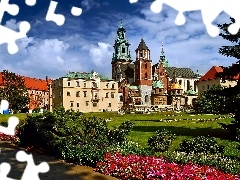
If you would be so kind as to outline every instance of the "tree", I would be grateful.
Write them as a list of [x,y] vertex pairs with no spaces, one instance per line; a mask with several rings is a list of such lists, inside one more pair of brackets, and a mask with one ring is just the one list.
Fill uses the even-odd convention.
[[223,101],[225,100],[224,96],[219,96],[217,92],[223,89],[220,85],[218,86],[214,86],[208,90],[206,91],[201,92],[201,93],[197,99],[196,104],[195,102],[194,108],[197,113],[211,113],[215,114],[220,113],[224,113],[225,110],[224,105],[225,102]]
[[0,99],[3,99],[8,100],[9,104],[9,108],[13,110],[15,112],[19,110],[21,110],[27,106],[29,102],[29,98],[28,91],[26,87],[24,79],[20,76],[8,71],[9,70],[3,70],[2,75],[2,88],[0,88]]
[[231,23],[218,24],[218,26],[222,31],[219,35],[224,39],[229,41],[233,43],[233,45],[231,46],[223,46],[219,49],[219,53],[225,56],[229,57],[233,57],[237,59],[236,63],[229,67],[221,67],[223,68],[223,72],[221,73],[217,73],[216,76],[221,77],[223,82],[227,79],[228,80],[232,80],[237,77],[238,77],[238,81],[236,86],[231,88],[223,89],[220,93],[225,95],[226,96],[234,96],[234,98],[232,104],[232,111],[235,115],[235,120],[227,127],[232,130],[236,137],[239,137],[240,133],[240,74],[240,31],[235,35],[230,34],[228,31],[228,27],[235,22],[234,18],[230,18],[231,22]]

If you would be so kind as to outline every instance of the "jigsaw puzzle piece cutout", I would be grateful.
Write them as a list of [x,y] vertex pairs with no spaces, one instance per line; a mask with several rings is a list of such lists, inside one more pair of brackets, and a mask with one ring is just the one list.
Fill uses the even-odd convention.
[[29,6],[34,6],[36,4],[36,0],[25,0],[25,3]]
[[57,6],[58,2],[54,1],[51,1],[49,7],[45,20],[46,18],[46,21],[51,21],[55,22],[58,26],[62,26],[63,25],[65,21],[65,17],[63,15],[59,14],[55,14],[55,10]]
[[0,132],[5,134],[8,135],[13,135],[11,136],[15,135],[15,129],[16,127],[19,123],[19,119],[17,117],[13,116],[11,116],[8,120],[8,127],[6,127],[0,126]]
[[13,179],[6,176],[9,174],[11,167],[12,166],[8,163],[1,163],[0,166],[0,180],[15,180],[17,179]]
[[240,24],[240,13],[239,9],[240,5],[240,1],[238,0],[230,0],[228,1],[220,0],[223,5],[224,3],[223,10],[226,13],[231,17],[235,19],[235,23],[231,24],[228,28],[228,32],[234,35],[238,33],[239,32]]
[[74,6],[71,8],[71,14],[75,16],[80,16],[82,13],[82,9]]
[[10,54],[14,54],[18,52],[18,47],[16,43],[16,40],[21,39],[27,37],[27,33],[30,29],[30,24],[28,22],[24,21],[19,24],[19,32],[14,31],[4,26],[1,26],[0,24],[0,44],[7,43],[8,45],[8,51]]
[[6,100],[2,100],[1,103],[0,108],[3,110],[7,110],[9,107],[9,102]]
[[19,6],[15,4],[9,4],[9,0],[1,0],[0,7],[0,24],[2,21],[2,19],[5,12],[9,13],[10,15],[15,16],[19,13]]
[[129,1],[131,4],[134,3],[138,2],[138,0],[129,0]]
[[40,180],[39,176],[37,175],[40,173],[45,173],[49,171],[50,169],[50,168],[47,162],[43,162],[36,166],[34,162],[32,154],[27,154],[27,153],[23,151],[19,151],[16,155],[16,159],[20,162],[27,162],[27,164],[23,174],[21,180],[30,180],[28,179],[35,180]]

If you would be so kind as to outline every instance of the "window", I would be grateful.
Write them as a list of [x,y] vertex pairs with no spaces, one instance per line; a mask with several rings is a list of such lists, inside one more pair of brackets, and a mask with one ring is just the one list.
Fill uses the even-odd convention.
[[140,58],[144,57],[143,56],[143,53],[140,53]]
[[86,106],[89,106],[89,101],[86,101]]
[[53,95],[53,98],[55,98],[55,94],[53,93],[52,97]]
[[207,87],[208,91],[210,88],[210,86],[208,84]]
[[114,93],[111,93],[111,98],[114,98]]
[[112,84],[112,89],[114,89],[114,84]]
[[111,107],[111,103],[109,103],[108,107]]
[[109,86],[109,83],[106,83],[106,88],[110,87]]
[[182,85],[182,80],[179,80],[179,84]]
[[70,101],[70,107],[73,107],[74,102],[72,101]]
[[77,105],[78,108],[80,106],[78,102]]
[[97,103],[93,103],[93,107],[96,107],[97,105]]
[[84,91],[84,97],[87,97],[87,91]]
[[204,86],[202,86],[202,90],[204,90]]
[[125,48],[123,46],[122,51],[122,53],[125,53]]
[[76,81],[76,87],[80,87],[80,85],[79,81]]
[[146,70],[148,66],[146,65],[148,64],[145,64],[145,68]]
[[80,97],[80,91],[77,91],[76,93],[76,97]]
[[84,87],[86,87],[86,83],[84,83]]
[[120,100],[122,103],[123,99],[123,96],[120,96]]
[[70,96],[71,95],[70,91],[67,91],[67,96]]
[[145,73],[145,79],[149,78],[148,77],[147,73]]
[[106,93],[106,98],[108,98],[109,93]]
[[93,82],[92,85],[93,88],[97,88],[97,83]]
[[71,86],[71,84],[72,83],[68,82],[68,86]]
[[147,94],[145,97],[145,102],[149,102],[149,98]]

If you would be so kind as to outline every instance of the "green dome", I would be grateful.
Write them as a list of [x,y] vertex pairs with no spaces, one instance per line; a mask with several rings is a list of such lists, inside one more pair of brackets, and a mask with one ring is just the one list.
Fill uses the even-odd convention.
[[186,92],[188,96],[189,95],[195,95],[197,93],[192,89],[191,89]]
[[153,81],[152,85],[154,89],[155,88],[164,88],[163,83],[160,81]]

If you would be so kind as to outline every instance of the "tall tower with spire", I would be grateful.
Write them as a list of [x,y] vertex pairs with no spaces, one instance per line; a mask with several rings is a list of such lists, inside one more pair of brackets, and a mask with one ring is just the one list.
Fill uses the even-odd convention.
[[[112,64],[112,78],[118,81],[122,81],[120,80],[126,78],[125,75],[129,73],[130,74],[134,73],[134,71],[132,68],[132,72],[124,73],[126,72],[121,72],[123,68],[120,67],[123,65],[127,66],[126,65],[131,63],[132,62],[130,52],[130,48],[129,50],[130,43],[129,43],[127,38],[126,37],[126,31],[124,27],[123,28],[122,19],[119,27],[117,31],[117,37],[114,44],[114,51],[111,64]],[[131,67],[129,70],[129,71],[131,71]],[[125,68],[126,70],[127,68],[127,67]]]
[[135,50],[136,54],[136,61],[134,62],[135,66],[135,84],[138,85],[141,92],[141,96],[143,105],[151,105],[151,99],[152,83],[153,79],[152,78],[152,61],[150,58],[150,51],[145,42],[142,38],[137,49]]
[[163,64],[163,67],[168,67],[168,61],[165,56],[163,45],[163,43],[162,41],[161,53],[159,62]]

